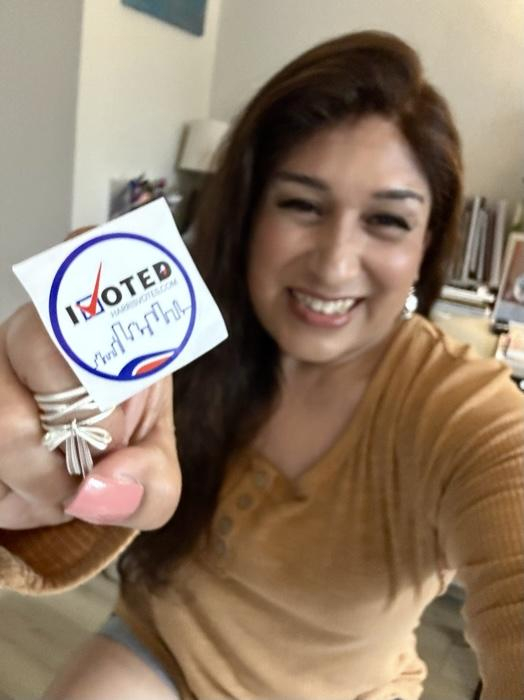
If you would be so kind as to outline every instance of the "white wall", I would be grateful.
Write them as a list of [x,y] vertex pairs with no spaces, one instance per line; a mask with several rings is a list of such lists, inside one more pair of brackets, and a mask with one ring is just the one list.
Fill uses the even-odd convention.
[[255,89],[285,62],[314,43],[345,31],[372,27],[388,29],[404,37],[420,51],[431,79],[444,91],[451,103],[464,139],[468,189],[481,191],[490,196],[522,197],[521,181],[524,158],[524,4],[519,0],[369,0],[209,0],[204,37],[197,37],[124,6],[117,0],[0,0],[0,161],[2,168],[0,175],[0,320],[26,296],[10,271],[11,264],[58,241],[73,226],[102,222],[107,216],[110,179],[132,177],[144,170],[150,178],[172,174],[182,126],[188,120],[208,115],[229,119]]
[[87,0],[84,7],[77,121],[72,223],[74,227],[102,222],[107,218],[110,180],[114,178],[128,179],[144,172],[151,178],[172,175],[184,121],[209,115],[211,83],[221,0],[208,0],[204,36],[198,37],[121,4],[120,0]]
[[492,197],[506,196],[515,199],[522,196],[522,178],[524,171],[524,2],[518,0],[357,0],[223,0],[211,103],[211,115],[218,118],[229,119],[258,87],[283,64],[314,44],[345,32],[372,28],[390,31],[404,38],[420,52],[429,77],[449,100],[463,139],[466,169],[466,184],[468,191],[477,191]]
[[76,103],[82,0],[0,0],[0,246],[0,321],[27,297],[11,271],[11,265],[48,246],[62,236],[70,225]]

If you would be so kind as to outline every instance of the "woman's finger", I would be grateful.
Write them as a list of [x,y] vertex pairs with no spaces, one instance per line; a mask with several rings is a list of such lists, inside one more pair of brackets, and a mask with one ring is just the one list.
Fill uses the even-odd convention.
[[[21,499],[39,503],[43,507],[59,507],[61,502],[75,491],[76,485],[65,471],[63,456],[57,452],[51,454],[41,444],[42,434],[37,407],[31,394],[17,379],[7,358],[6,349],[7,324],[0,326],[0,384],[2,391],[2,400],[0,404],[0,482],[3,486],[0,490],[0,527],[8,527],[12,522],[12,516],[8,517],[9,523],[3,520],[3,516],[6,511],[7,495],[13,493]],[[43,520],[40,525],[46,524]]]
[[[31,394],[54,394],[80,386],[78,379],[52,342],[36,312],[32,304],[20,308],[8,322],[6,340],[7,358],[20,383],[26,387]],[[112,436],[111,449],[117,449],[125,442],[125,422],[122,408],[119,408],[97,425],[107,429]]]
[[43,504],[39,502],[34,502],[26,499],[13,492],[8,492],[2,499],[0,496],[0,528],[10,530],[25,530],[40,527],[44,524],[50,526],[61,524],[72,520],[72,516],[65,514],[60,504],[53,505]]
[[167,377],[156,384],[142,422],[135,435],[130,446],[103,456],[97,463],[92,473],[84,480],[74,498],[66,506],[66,513],[92,523],[119,525],[145,530],[161,527],[172,515],[178,505],[181,489],[181,480],[175,440],[172,409],[172,378]]
[[[180,479],[173,427],[171,377],[159,382],[125,402],[96,426],[106,428],[113,438],[108,451],[95,456],[95,467],[91,475],[81,482],[67,473],[64,455],[58,450],[49,453],[41,443],[43,433],[34,393],[56,393],[78,386],[78,380],[51,341],[33,307],[28,305],[19,310],[10,320],[3,332],[5,351],[0,364],[0,373],[6,393],[3,435],[7,442],[0,467],[0,479],[10,491],[9,496],[0,501],[0,526],[23,527],[29,522],[45,525],[73,516],[94,522],[117,524],[144,529],[159,527],[166,522],[175,510],[180,494]],[[12,505],[17,499],[27,504],[17,521]],[[20,464],[19,455],[23,455],[24,465]],[[68,504],[65,516],[63,503]],[[40,516],[51,520],[39,521]]]

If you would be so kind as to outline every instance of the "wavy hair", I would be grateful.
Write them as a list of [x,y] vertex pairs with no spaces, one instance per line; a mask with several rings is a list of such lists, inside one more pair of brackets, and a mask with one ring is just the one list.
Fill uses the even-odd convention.
[[235,450],[248,443],[268,415],[278,389],[278,347],[257,320],[250,302],[246,278],[247,257],[254,212],[273,171],[292,149],[318,131],[346,120],[376,113],[393,121],[408,141],[429,183],[433,201],[429,219],[430,241],[423,258],[417,290],[420,313],[427,315],[441,288],[456,241],[462,194],[462,170],[459,138],[446,101],[426,80],[417,53],[399,38],[383,32],[367,31],[345,35],[315,47],[288,64],[263,86],[238,117],[220,153],[215,174],[207,182],[199,202],[192,256],[225,317],[230,337],[226,342],[176,373],[174,411],[183,483],[180,505],[172,518],[162,529],[140,535],[121,561],[124,576],[138,575],[154,586],[166,581],[168,569],[192,549],[213,515],[228,458]]

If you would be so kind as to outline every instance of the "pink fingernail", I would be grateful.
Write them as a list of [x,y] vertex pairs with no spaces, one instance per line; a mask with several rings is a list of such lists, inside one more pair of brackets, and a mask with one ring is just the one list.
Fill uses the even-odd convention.
[[139,483],[131,479],[113,479],[92,474],[85,479],[74,499],[70,502],[65,510],[66,513],[80,519],[97,524],[117,523],[131,516],[137,509],[143,497],[144,487]]

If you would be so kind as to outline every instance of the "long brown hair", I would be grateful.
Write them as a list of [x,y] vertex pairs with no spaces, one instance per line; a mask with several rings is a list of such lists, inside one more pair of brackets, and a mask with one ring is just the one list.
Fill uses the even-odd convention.
[[266,418],[278,387],[278,350],[273,340],[262,328],[252,309],[246,282],[247,251],[254,213],[271,173],[290,150],[319,130],[349,118],[378,113],[394,121],[409,143],[429,183],[433,197],[429,223],[431,237],[421,268],[417,291],[420,312],[427,315],[443,284],[447,262],[454,248],[461,202],[461,162],[459,138],[446,102],[424,78],[420,61],[413,49],[391,34],[368,31],[343,36],[315,47],[284,67],[257,93],[238,118],[219,157],[217,172],[210,178],[201,197],[192,248],[193,258],[223,313],[229,332],[228,341],[176,373],[174,409],[178,449],[183,478],[182,498],[174,517],[160,530],[141,534],[124,557],[122,570],[125,575],[138,574],[155,585],[166,579],[166,570],[192,549],[213,514],[227,459],[234,450],[246,444]]

